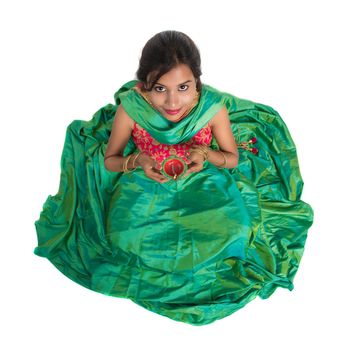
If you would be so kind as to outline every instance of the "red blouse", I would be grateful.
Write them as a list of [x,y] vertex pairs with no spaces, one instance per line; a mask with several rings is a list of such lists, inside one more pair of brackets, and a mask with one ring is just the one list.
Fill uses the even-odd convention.
[[187,151],[194,145],[210,145],[212,138],[211,128],[209,123],[204,127],[197,132],[191,139],[186,142],[178,144],[173,145],[161,144],[155,139],[144,129],[135,122],[132,133],[133,140],[138,149],[143,152],[152,157],[157,163],[156,169],[161,169],[161,164],[164,159],[169,157],[173,155],[180,157],[188,164],[192,163],[186,156]]

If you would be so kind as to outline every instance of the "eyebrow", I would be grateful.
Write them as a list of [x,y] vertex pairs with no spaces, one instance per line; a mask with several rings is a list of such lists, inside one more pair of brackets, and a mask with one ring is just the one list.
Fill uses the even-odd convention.
[[[192,80],[188,80],[180,84],[178,84],[178,86],[183,85],[189,82],[192,82]],[[155,84],[160,85],[164,87],[167,87],[164,85],[156,82]]]

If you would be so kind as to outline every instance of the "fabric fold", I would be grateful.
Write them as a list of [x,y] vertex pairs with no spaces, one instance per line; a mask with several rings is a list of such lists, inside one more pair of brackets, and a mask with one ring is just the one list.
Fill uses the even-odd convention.
[[[170,122],[151,107],[133,88],[137,82],[133,80],[123,85],[115,94],[115,104],[109,104],[97,111],[89,121],[74,120],[68,127],[62,154],[59,190],[55,196],[49,195],[35,224],[38,240],[34,253],[50,260],[55,267],[72,280],[87,288],[110,296],[128,298],[142,307],[174,320],[194,325],[205,325],[234,313],[256,297],[269,298],[278,287],[293,290],[293,281],[303,254],[308,230],[313,221],[313,211],[310,205],[301,200],[303,183],[299,168],[296,148],[287,127],[276,110],[268,106],[239,98],[204,85],[197,105],[186,118],[177,123]],[[104,156],[116,111],[121,102],[128,115],[159,142],[170,145],[184,142],[192,138],[224,105],[228,110],[232,131],[239,146],[239,165],[233,169],[220,169],[206,161],[201,172],[191,174],[187,177],[161,184],[147,177],[141,168],[127,174],[108,171],[104,166]],[[125,156],[135,151],[137,147],[131,137],[124,151]],[[255,154],[249,150],[252,138],[259,153]],[[214,136],[210,145],[214,150],[219,148]]]

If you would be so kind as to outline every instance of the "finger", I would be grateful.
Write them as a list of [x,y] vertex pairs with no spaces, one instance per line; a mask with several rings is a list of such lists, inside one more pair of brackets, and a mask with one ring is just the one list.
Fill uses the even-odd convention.
[[161,171],[155,168],[154,167],[151,171],[155,174],[162,175]]
[[158,179],[160,180],[156,179],[155,181],[159,182],[160,183],[164,183],[169,181],[169,179],[168,178],[164,178],[162,179]]
[[185,174],[185,176],[190,175],[188,174],[193,173],[193,170],[192,169],[188,169]]
[[153,168],[151,170],[150,168],[150,172],[152,173],[152,175],[159,178],[164,177],[160,171],[157,169]]
[[169,180],[165,176],[161,174],[161,172],[155,169],[151,169],[151,172],[150,177],[159,182],[166,182],[164,181]]
[[145,168],[145,172],[147,172],[149,174],[159,174],[158,170],[153,166],[148,166]]
[[192,162],[187,165],[188,170],[192,169],[193,167],[193,165],[194,167],[196,163]]
[[189,171],[192,172],[198,172],[202,170],[202,166],[200,165],[195,165],[191,167]]
[[168,178],[158,176],[154,176],[154,174],[150,174],[146,176],[150,177],[149,178],[157,182],[162,183],[168,180],[166,179]]
[[188,169],[184,176],[187,176],[193,173],[194,173],[198,172],[194,169],[193,171],[193,169],[189,169],[189,171]]

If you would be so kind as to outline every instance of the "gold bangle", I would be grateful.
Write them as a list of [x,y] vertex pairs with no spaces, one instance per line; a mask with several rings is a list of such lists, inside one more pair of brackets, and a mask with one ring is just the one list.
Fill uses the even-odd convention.
[[141,152],[138,152],[134,158],[132,163],[132,167],[136,169],[137,167],[136,165],[135,167],[135,162],[138,157],[140,156]]
[[208,150],[207,146],[201,145],[199,145],[200,149],[204,152],[204,160],[207,160],[208,158]]
[[227,159],[225,155],[222,151],[218,150],[218,152],[219,152],[223,155],[224,159],[224,163],[218,166],[219,168],[223,168],[227,163]]
[[208,150],[206,146],[202,145],[196,145],[194,150],[191,152],[196,153],[196,152],[198,153],[202,155],[203,155],[204,159],[205,162],[208,158]]
[[128,173],[132,171],[133,170],[128,170],[127,165],[132,155],[131,153],[126,159],[123,164],[123,171],[124,173]]
[[130,157],[129,155],[123,163],[123,172],[127,172],[126,168],[127,169],[126,163],[128,162],[128,161]]

